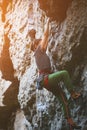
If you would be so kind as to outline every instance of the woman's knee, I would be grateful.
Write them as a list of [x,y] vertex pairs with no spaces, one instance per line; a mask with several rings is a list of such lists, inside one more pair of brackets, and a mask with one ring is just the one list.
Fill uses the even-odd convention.
[[67,75],[68,75],[68,71],[66,70],[62,70],[62,74]]
[[51,79],[62,78],[63,77],[67,77],[69,75],[67,70],[62,70],[57,72],[56,72],[50,75],[49,77],[51,77]]

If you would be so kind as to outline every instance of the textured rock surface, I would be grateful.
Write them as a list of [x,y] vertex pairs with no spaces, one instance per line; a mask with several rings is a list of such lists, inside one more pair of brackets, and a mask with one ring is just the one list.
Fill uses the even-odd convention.
[[[65,3],[59,0],[55,0],[55,2],[52,0],[45,1],[45,0],[14,0],[12,2],[9,0],[7,3],[3,0],[0,4],[0,87],[0,119],[0,128],[4,129],[15,130],[25,130],[29,129],[30,130],[34,129],[51,130],[64,130],[69,129],[67,123],[64,119],[60,104],[59,105],[58,99],[49,92],[44,89],[43,91],[39,92],[35,90],[35,80],[37,76],[37,71],[33,55],[29,47],[30,40],[28,32],[31,28],[35,28],[37,31],[37,38],[41,38],[44,30],[44,26],[46,22],[47,17],[51,18],[50,26],[50,30],[49,43],[47,52],[51,59],[52,67],[54,71],[62,69],[67,69],[69,72],[73,82],[77,86],[77,90],[83,89],[83,93],[82,97],[76,102],[71,101],[71,109],[72,115],[75,121],[82,126],[82,130],[86,130],[87,128],[86,121],[87,123],[87,93],[87,44],[87,1],[85,0],[66,0]],[[43,99],[43,104],[41,108],[39,99]],[[18,108],[20,103],[20,107],[23,111],[19,110],[15,113]],[[37,112],[41,109],[44,111]],[[45,12],[41,11],[42,8]],[[15,114],[12,116],[13,111]],[[40,2],[38,7],[38,1]],[[38,97],[41,96],[41,98]]]
[[[49,1],[43,0],[38,0],[39,2],[40,7],[39,5],[39,7],[47,13],[45,14],[53,20],[57,20],[55,21],[62,22],[66,17],[66,15],[68,8],[70,5],[72,1],[73,0],[64,0],[66,1],[60,0],[62,1],[58,0],[53,1],[55,0],[47,0]],[[65,1],[65,5],[64,3]]]

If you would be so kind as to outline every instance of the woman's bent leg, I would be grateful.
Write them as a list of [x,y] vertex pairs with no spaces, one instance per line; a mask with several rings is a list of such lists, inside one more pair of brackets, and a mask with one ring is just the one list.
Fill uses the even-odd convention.
[[70,118],[71,116],[70,117],[70,112],[68,104],[68,102],[64,93],[60,87],[60,91],[59,89],[60,92],[58,96],[58,100],[59,98],[61,105],[62,103],[62,106],[65,118]]
[[49,81],[49,85],[51,85],[54,86],[52,85],[57,86],[58,84],[58,82],[63,81],[68,91],[71,92],[73,90],[73,86],[68,72],[65,70],[61,70],[63,71],[59,71],[52,74],[49,74],[49,78],[48,76],[49,80],[48,83]]

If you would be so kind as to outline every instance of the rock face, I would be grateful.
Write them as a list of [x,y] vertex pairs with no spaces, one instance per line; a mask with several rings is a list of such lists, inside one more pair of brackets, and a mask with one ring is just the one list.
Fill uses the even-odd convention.
[[[62,1],[58,0],[53,1],[55,0],[47,0],[49,1],[43,0],[38,0],[39,2],[40,7],[39,5],[39,7],[47,13],[45,14],[53,20],[55,20],[61,22],[66,18],[66,14],[67,10],[70,5],[72,1],[73,0],[64,0],[66,1],[60,0]],[[65,1],[65,5],[64,3]]]
[[[0,99],[3,99],[1,100],[0,115],[0,128],[4,128],[4,126],[7,130],[7,125],[9,121],[10,116],[12,115],[12,111],[13,113],[19,105],[17,104],[19,104],[17,98],[19,88],[17,87],[19,87],[19,83],[18,79],[14,77],[14,70],[12,62],[10,58],[9,51],[9,45],[10,47],[9,38],[8,40],[7,35],[4,36],[5,42],[1,53],[0,62],[0,68],[2,75],[1,77],[0,75],[0,81],[1,79],[0,86],[1,86],[0,93],[0,97],[1,95]],[[6,120],[7,118],[8,120]]]
[[35,88],[37,73],[36,65],[35,63],[33,54],[30,49],[30,39],[28,33],[32,28],[36,29],[37,33],[36,37],[40,39],[43,33],[47,17],[50,17],[50,28],[49,43],[47,52],[50,58],[53,70],[56,71],[63,69],[68,70],[71,77],[73,83],[76,87],[77,90],[82,90],[82,96],[75,102],[71,100],[71,104],[70,105],[72,116],[77,123],[82,126],[82,130],[86,130],[87,128],[86,121],[87,123],[87,93],[86,95],[87,89],[87,30],[87,0],[55,0],[56,1],[50,0],[47,1],[43,0],[15,0],[6,2],[5,0],[2,0],[0,4],[0,87],[0,129],[7,130],[38,130],[67,130],[69,129],[65,119],[64,119],[62,110],[61,105],[56,97],[50,92],[44,89],[41,91],[37,91]]

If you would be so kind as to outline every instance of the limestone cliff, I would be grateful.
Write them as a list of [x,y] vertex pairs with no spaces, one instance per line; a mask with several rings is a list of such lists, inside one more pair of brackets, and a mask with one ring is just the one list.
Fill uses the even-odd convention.
[[[0,129],[7,130],[28,130],[26,129],[32,130],[36,129],[41,130],[68,130],[69,128],[63,116],[61,106],[57,98],[50,92],[44,89],[40,92],[36,91],[35,86],[35,80],[37,76],[37,71],[35,63],[33,54],[30,49],[30,39],[28,33],[32,28],[36,29],[37,33],[36,37],[41,38],[43,34],[46,21],[49,16],[50,20],[50,29],[49,42],[47,52],[50,58],[53,70],[58,71],[64,69],[68,70],[71,77],[73,83],[76,87],[77,90],[82,90],[82,96],[75,102],[71,99],[71,108],[72,116],[76,122],[82,126],[82,130],[86,130],[87,128],[86,121],[87,123],[87,93],[86,95],[87,89],[87,30],[87,0],[54,0],[56,1],[51,0],[45,1],[47,0],[16,0],[10,1],[2,0],[0,3]],[[40,94],[42,97],[44,104],[42,108],[40,106],[41,111],[43,108],[43,112],[38,113],[37,107]]]

